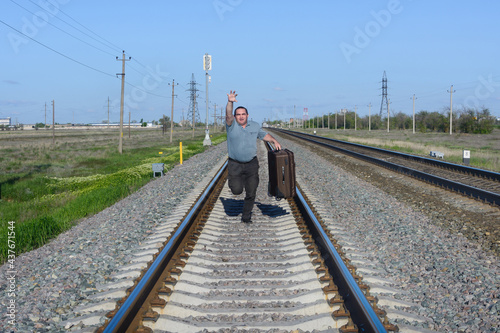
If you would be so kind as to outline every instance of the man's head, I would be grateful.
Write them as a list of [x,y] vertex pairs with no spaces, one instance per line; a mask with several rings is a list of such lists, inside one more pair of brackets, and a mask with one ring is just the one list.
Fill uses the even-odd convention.
[[238,106],[235,110],[234,112],[234,116],[236,120],[239,125],[243,126],[247,124],[248,116],[248,112],[246,108],[242,106]]

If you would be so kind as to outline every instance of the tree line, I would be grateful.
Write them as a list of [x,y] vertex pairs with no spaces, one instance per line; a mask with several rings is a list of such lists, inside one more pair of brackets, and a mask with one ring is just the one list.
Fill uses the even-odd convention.
[[[387,129],[387,116],[375,115],[360,117],[353,111],[348,111],[341,113],[314,117],[304,122],[302,127],[309,128],[318,128],[343,129],[345,124],[345,129],[378,130]],[[488,108],[477,109],[464,107],[452,113],[452,132],[459,133],[488,134],[492,132],[495,127],[500,127],[500,122],[492,115]],[[442,112],[431,112],[423,110],[415,114],[415,130],[421,132],[449,132],[450,126],[450,122],[449,109]],[[389,119],[389,125],[391,130],[407,130],[413,128],[413,115],[408,115],[401,112],[392,115]],[[272,126],[280,123],[284,127],[289,125],[278,120],[269,122]],[[335,116],[337,120],[335,124]]]

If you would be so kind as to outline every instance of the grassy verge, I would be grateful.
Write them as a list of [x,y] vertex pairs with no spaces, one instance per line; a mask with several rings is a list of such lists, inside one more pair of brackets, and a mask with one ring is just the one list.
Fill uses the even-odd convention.
[[[56,236],[72,227],[80,219],[94,214],[112,205],[135,191],[150,181],[153,177],[151,163],[164,163],[166,172],[180,162],[178,143],[167,145],[155,145],[126,149],[120,154],[113,149],[91,147],[87,149],[96,153],[81,154],[78,158],[72,160],[70,166],[65,158],[48,161],[41,167],[32,165],[28,171],[0,175],[2,201],[0,201],[0,261],[4,263],[8,256],[8,233],[15,230],[15,255],[40,247]],[[186,159],[205,150],[202,137],[183,141],[183,159]],[[212,137],[212,145],[226,140],[225,134],[219,134]],[[106,150],[105,154],[99,153],[100,150]],[[58,151],[65,148],[60,146]]]

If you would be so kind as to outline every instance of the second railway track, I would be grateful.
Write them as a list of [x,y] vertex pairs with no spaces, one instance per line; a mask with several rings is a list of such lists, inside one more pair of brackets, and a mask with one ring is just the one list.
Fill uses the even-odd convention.
[[313,142],[355,157],[378,165],[451,190],[500,207],[500,173],[484,170],[423,157],[416,156],[362,145],[298,132],[280,130],[281,133]]

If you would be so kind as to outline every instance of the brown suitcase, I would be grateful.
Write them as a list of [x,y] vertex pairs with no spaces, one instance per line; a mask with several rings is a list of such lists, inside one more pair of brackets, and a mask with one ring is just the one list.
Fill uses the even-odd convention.
[[296,196],[295,171],[294,153],[286,148],[282,150],[274,150],[268,152],[269,183],[268,190],[268,194],[277,198],[290,198]]

